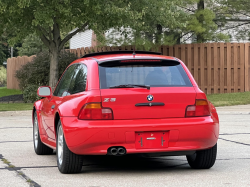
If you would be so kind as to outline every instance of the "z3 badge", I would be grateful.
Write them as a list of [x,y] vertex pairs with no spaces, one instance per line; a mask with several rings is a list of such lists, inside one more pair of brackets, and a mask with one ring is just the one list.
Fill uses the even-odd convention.
[[116,100],[116,98],[104,98],[104,101],[102,102],[110,102],[108,101],[112,102],[115,102]]

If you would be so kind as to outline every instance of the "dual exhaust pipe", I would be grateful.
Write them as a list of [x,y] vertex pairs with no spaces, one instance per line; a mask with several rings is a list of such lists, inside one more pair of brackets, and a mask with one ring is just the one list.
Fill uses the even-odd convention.
[[114,156],[121,156],[126,154],[126,149],[123,147],[113,147],[109,148],[109,149],[108,153]]

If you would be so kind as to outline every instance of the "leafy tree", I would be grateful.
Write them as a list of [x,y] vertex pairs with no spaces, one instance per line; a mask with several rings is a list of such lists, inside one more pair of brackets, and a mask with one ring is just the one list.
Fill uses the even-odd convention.
[[[6,60],[11,57],[11,51],[10,49],[11,47],[8,42],[8,38],[10,38],[10,35],[5,34],[7,33],[2,33],[4,34],[0,35],[0,64],[1,66],[4,61],[8,61]],[[21,43],[17,43],[13,46],[13,57],[17,57],[18,56],[18,52],[17,47],[20,47],[21,45]]]
[[[81,31],[88,29],[94,30],[100,38],[104,32],[112,28],[120,33],[127,44],[135,43],[134,37],[138,45],[153,44],[157,45],[164,44],[175,44],[182,32],[187,30],[190,14],[180,7],[185,7],[191,4],[197,3],[197,0],[182,0],[178,1],[174,0],[138,0],[134,1],[124,0],[107,0],[103,1],[97,0],[55,0],[51,1],[41,0],[15,0],[11,1],[7,0],[0,1],[0,28],[6,28],[10,31],[15,32],[16,36],[12,38],[12,42],[25,38],[28,34],[33,33],[39,36],[44,45],[50,50],[50,80],[49,85],[54,87],[58,79],[58,54],[65,44],[72,36]],[[68,32],[74,28],[78,28],[74,31],[63,37],[62,32]],[[131,28],[126,30],[122,30],[122,28]]]
[[216,3],[220,5],[220,6],[223,11],[220,15],[223,15],[219,18],[216,19],[224,24],[224,28],[220,30],[231,33],[230,32],[234,31],[234,35],[236,35],[236,39],[241,40],[250,40],[250,18],[249,20],[250,14],[250,4],[248,0],[236,0],[238,1],[232,0],[215,0]]
[[3,34],[2,37],[0,34],[0,64],[1,66],[3,62],[6,61],[10,54],[9,55],[8,44],[6,40],[6,38]]
[[43,51],[47,50],[47,49],[41,40],[37,35],[33,34],[29,34],[27,37],[26,36],[22,42],[22,46],[21,47],[17,47],[19,56],[31,56],[39,53]]
[[[65,44],[72,36],[81,31],[88,29],[92,29],[96,32],[102,33],[110,28],[127,27],[131,24],[137,23],[139,26],[143,26],[142,18],[147,11],[151,13],[147,15],[153,14],[151,8],[158,1],[152,0],[140,0],[136,1],[122,0],[107,0],[103,1],[97,0],[55,0],[51,1],[43,0],[15,0],[11,1],[7,0],[1,0],[0,5],[0,28],[6,28],[7,30],[15,33],[15,37],[12,38],[12,42],[25,38],[28,34],[33,33],[40,37],[45,46],[50,50],[50,78],[49,85],[55,88],[58,78],[58,54]],[[175,18],[180,13],[170,10],[165,13],[169,20],[169,24],[176,24]],[[78,28],[66,36],[62,38],[61,33],[62,31],[66,32],[71,30],[74,28]],[[167,3],[170,5],[174,3],[174,0],[159,0],[160,2]]]
[[[165,1],[163,2],[159,1],[155,2],[153,7],[150,7],[150,11],[145,12],[140,22],[144,24],[138,24],[135,20],[133,25],[131,23],[129,28],[116,28],[112,29],[109,33],[106,33],[106,38],[104,38],[102,33],[98,38],[102,43],[104,45],[132,45],[136,44],[137,48],[143,47],[145,49],[158,46],[163,44],[168,45],[180,44],[182,40],[183,43],[191,37],[196,35],[198,43],[210,41],[227,41],[229,37],[226,35],[220,33],[216,33],[218,26],[215,19],[217,16],[215,10],[212,3],[210,3],[214,0],[206,0],[206,8],[204,0],[181,0],[177,1]],[[122,33],[127,33],[122,37],[117,37]],[[179,15],[172,15],[168,13],[176,13]],[[154,14],[150,13],[151,10]]]

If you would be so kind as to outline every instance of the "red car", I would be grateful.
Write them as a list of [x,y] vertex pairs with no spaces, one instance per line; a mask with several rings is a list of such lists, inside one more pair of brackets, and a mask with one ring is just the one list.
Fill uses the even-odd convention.
[[56,149],[58,168],[61,173],[76,173],[81,171],[83,160],[83,155],[110,155],[119,156],[129,154],[153,154],[159,156],[186,155],[190,167],[198,169],[209,169],[215,164],[217,149],[217,142],[219,134],[219,119],[215,108],[207,99],[205,94],[201,91],[188,69],[182,61],[173,57],[163,56],[158,53],[138,51],[134,52],[128,51],[107,52],[88,54],[70,64],[65,71],[58,83],[53,93],[50,87],[45,86],[38,89],[38,94],[42,99],[34,103],[33,116],[33,132],[35,152],[39,155],[51,154]]

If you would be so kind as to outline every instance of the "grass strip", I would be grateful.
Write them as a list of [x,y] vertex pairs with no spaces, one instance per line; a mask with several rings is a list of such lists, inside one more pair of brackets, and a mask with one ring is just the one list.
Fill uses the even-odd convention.
[[226,106],[239,105],[243,105],[250,104],[250,92],[243,92],[239,93],[233,93],[215,94],[207,95],[208,100],[214,104],[214,106]]
[[0,103],[0,111],[17,111],[28,110],[32,110],[33,106],[33,103],[11,103],[7,104],[3,103]]
[[12,89],[8,89],[5,87],[0,87],[0,97],[12,95],[15,95],[22,94],[22,91],[20,90]]

